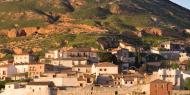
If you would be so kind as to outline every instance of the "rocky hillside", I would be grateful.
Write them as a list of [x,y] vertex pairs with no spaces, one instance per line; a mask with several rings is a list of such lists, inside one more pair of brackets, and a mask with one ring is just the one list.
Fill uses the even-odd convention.
[[[74,35],[74,37],[72,36],[70,40],[69,40],[72,46],[85,46],[85,44],[91,45],[96,42],[97,38],[100,36],[107,36],[111,33],[118,35],[127,36],[132,35],[135,37],[139,36],[139,33],[152,35],[152,36],[143,36],[142,39],[143,41],[152,42],[152,43],[160,41],[164,38],[179,37],[183,37],[181,31],[181,30],[190,28],[190,11],[180,6],[175,4],[168,0],[0,0],[0,33],[5,36],[1,37],[1,48],[5,47],[12,48],[16,46],[10,43],[18,43],[14,41],[20,41],[26,40],[23,46],[22,44],[17,47],[26,48],[24,45],[26,45],[31,48],[34,47],[39,47],[39,45],[28,46],[31,40],[33,35],[37,33],[41,35],[46,35],[38,40],[46,41],[49,34],[58,43],[62,43],[61,42],[66,39],[60,37],[59,41],[55,36],[54,38],[53,35],[61,34],[65,35],[65,33]],[[80,42],[77,42],[77,37],[81,35],[81,33],[86,33],[82,36],[88,37],[89,34],[95,33],[94,37],[88,38],[89,42],[85,40],[80,40]],[[19,35],[18,31],[25,31],[24,35],[19,36],[27,36],[23,38],[14,38]],[[158,38],[155,40],[151,37],[155,36]],[[41,48],[44,48],[43,42]],[[18,39],[14,40],[13,39]]]

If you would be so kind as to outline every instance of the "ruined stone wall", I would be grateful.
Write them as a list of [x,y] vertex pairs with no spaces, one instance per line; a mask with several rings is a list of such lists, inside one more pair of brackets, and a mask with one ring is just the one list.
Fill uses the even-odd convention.
[[149,95],[149,84],[145,84],[147,85],[137,85],[133,87],[118,87],[120,88],[116,87],[97,87],[89,86],[82,88],[83,87],[77,88],[68,88],[65,90],[59,90],[57,93],[57,95],[124,95],[136,92],[139,93],[146,92],[146,94],[144,95]]

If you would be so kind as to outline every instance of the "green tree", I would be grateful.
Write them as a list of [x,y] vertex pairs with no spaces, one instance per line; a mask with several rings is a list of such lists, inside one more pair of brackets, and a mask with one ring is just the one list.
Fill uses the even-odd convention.
[[174,70],[175,69],[179,68],[179,65],[176,63],[172,63],[171,66]]
[[7,54],[3,57],[6,59],[12,59],[13,57],[13,55],[11,54]]
[[139,38],[135,40],[135,46],[136,54],[135,63],[135,67],[137,67],[137,68],[141,67],[142,63],[142,61],[141,50],[140,49],[143,45],[144,44],[141,38]]
[[163,61],[162,63],[161,61],[161,65],[160,68],[171,68],[170,62],[168,61]]
[[184,87],[188,90],[190,90],[190,78],[187,78],[185,81]]
[[187,70],[190,70],[190,60],[187,65]]
[[0,89],[5,88],[5,86],[6,82],[4,81],[0,81]]
[[115,62],[113,63],[117,62],[117,59],[113,54],[109,53],[98,53],[99,61],[102,62]]

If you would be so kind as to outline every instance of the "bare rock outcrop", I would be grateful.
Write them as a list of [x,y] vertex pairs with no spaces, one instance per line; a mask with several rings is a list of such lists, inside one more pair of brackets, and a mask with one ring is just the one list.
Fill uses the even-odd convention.
[[153,35],[162,36],[163,35],[163,31],[161,29],[157,28],[145,28],[147,29],[143,29],[142,32],[141,30],[142,34],[148,34]]
[[116,14],[120,14],[122,11],[121,7],[119,6],[121,5],[115,4],[111,4],[109,9],[111,13]]
[[13,50],[15,54],[22,54],[23,52],[24,51],[20,48],[14,48]]
[[14,29],[10,29],[12,30],[7,30],[7,37],[12,38],[17,37],[17,31]]
[[42,48],[32,48],[31,50],[33,53],[42,51]]
[[75,8],[79,8],[85,5],[86,1],[84,0],[68,0],[69,3]]

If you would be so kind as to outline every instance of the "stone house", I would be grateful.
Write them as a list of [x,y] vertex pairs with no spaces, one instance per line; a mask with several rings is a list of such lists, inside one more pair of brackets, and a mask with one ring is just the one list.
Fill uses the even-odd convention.
[[56,92],[54,83],[52,82],[46,81],[48,82],[30,82],[26,85],[26,89],[30,91],[29,92],[27,95],[56,95]]
[[172,95],[172,93],[173,87],[171,82],[164,81],[159,79],[155,80],[150,83],[150,95]]
[[90,48],[73,48],[66,51],[63,51],[62,54],[62,58],[66,58],[77,57],[92,58],[97,58],[97,54],[96,50],[94,50]]
[[92,72],[93,74],[92,69],[94,65],[77,65],[73,67],[72,66],[72,71],[75,71],[87,74],[92,74]]
[[123,79],[121,83],[123,86],[129,87],[141,84],[145,83],[144,82],[144,75],[143,75],[139,73],[127,73],[129,74],[124,74],[123,77]]

